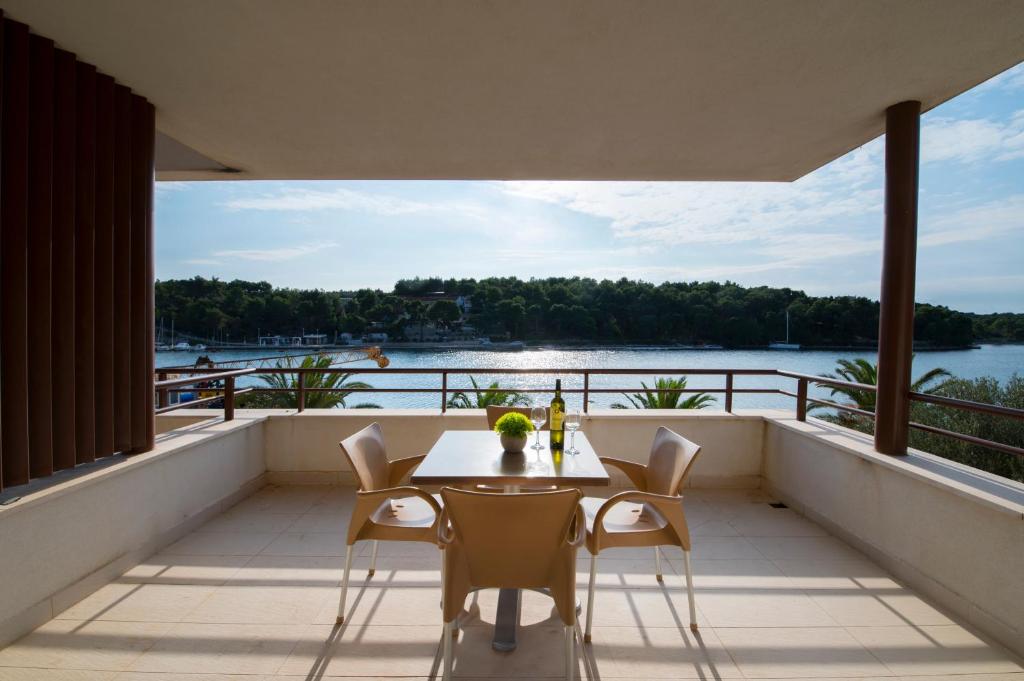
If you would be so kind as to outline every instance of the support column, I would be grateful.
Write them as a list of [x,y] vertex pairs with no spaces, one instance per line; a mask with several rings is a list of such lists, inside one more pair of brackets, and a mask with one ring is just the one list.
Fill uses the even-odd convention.
[[885,217],[880,307],[877,392],[875,430],[875,447],[878,452],[893,455],[905,455],[907,451],[910,406],[909,397],[913,344],[914,304],[916,269],[920,102],[906,101],[889,107],[886,112],[885,199]]

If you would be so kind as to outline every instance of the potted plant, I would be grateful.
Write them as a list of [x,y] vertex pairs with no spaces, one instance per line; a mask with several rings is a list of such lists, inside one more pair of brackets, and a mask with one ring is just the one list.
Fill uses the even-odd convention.
[[495,424],[494,429],[500,436],[501,443],[505,451],[511,453],[522,453],[527,443],[528,436],[534,429],[533,424],[526,416],[517,412],[509,412],[500,417]]

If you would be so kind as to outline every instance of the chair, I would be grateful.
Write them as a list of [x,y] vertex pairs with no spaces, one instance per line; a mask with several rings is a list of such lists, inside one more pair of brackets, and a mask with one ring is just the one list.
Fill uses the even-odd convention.
[[565,662],[566,679],[573,679],[576,666],[574,643],[576,635],[575,563],[577,549],[585,541],[585,519],[579,501],[582,495],[575,489],[535,493],[495,494],[446,487],[440,492],[445,505],[438,531],[438,544],[444,550],[443,591],[442,603],[444,623],[443,645],[444,655],[444,679],[450,679],[452,672],[452,641],[456,620],[470,591],[476,588],[505,588],[548,589],[564,626]]
[[353,554],[353,545],[359,540],[374,540],[369,576],[374,576],[378,541],[414,541],[436,543],[437,528],[441,515],[441,504],[438,496],[433,496],[414,486],[398,486],[404,477],[424,459],[425,454],[392,461],[388,460],[380,426],[374,423],[338,443],[357,479],[359,487],[348,530],[344,574],[336,623],[344,622],[346,598]]
[[683,550],[688,596],[691,631],[697,631],[690,552],[691,544],[680,491],[701,448],[666,427],[659,427],[652,445],[647,465],[600,456],[601,463],[621,469],[635,485],[636,490],[622,492],[607,499],[588,497],[581,502],[586,514],[588,551],[592,554],[588,590],[588,601],[584,641],[590,643],[593,617],[597,559],[601,550],[617,547],[655,547],[656,579],[663,582],[659,546],[678,546]]
[[[493,430],[498,419],[505,414],[512,412],[518,413],[530,418],[532,409],[531,407],[505,407],[489,405],[486,408],[486,414],[488,425],[488,429]],[[546,407],[545,410],[548,420],[541,426],[541,430],[549,429],[550,408]]]

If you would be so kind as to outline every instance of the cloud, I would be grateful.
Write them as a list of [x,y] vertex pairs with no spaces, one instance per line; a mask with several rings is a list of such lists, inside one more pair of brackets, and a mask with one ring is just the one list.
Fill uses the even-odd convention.
[[334,248],[338,244],[331,242],[314,242],[295,246],[261,250],[257,249],[225,250],[213,252],[213,255],[220,258],[230,258],[264,262],[281,261],[295,259],[327,249]]
[[934,118],[922,127],[921,138],[921,150],[922,162],[927,163],[954,161],[970,163],[982,160],[1006,161],[1024,157],[1024,109],[1014,113],[1008,121],[1002,122],[986,119],[968,119]]
[[966,242],[986,240],[1013,232],[1024,234],[1024,194],[1015,194],[979,205],[964,208],[951,214],[933,219],[920,218],[921,232],[918,242],[920,247],[931,247]]
[[979,85],[971,91],[975,93],[983,93],[990,90],[1000,90],[1011,92],[1024,89],[1024,62],[1015,66]]
[[273,193],[260,196],[231,198],[221,205],[230,210],[283,211],[300,211],[345,210],[384,215],[400,215],[424,211],[430,209],[430,204],[412,201],[392,196],[357,191],[344,188],[336,188],[328,190],[316,190],[296,188],[286,188]]
[[155,184],[155,198],[159,201],[170,200],[172,196],[189,190],[192,183],[180,181],[157,181]]
[[542,201],[607,221],[614,236],[620,239],[671,246],[685,244],[728,244],[775,239],[795,230],[819,230],[841,220],[881,211],[880,172],[874,158],[877,154],[875,145],[860,150],[823,170],[792,183],[675,183],[507,182],[500,185],[503,191],[515,196]]
[[185,264],[202,266],[206,265],[210,266],[223,265],[222,261],[214,259],[201,259],[189,259],[181,261]]

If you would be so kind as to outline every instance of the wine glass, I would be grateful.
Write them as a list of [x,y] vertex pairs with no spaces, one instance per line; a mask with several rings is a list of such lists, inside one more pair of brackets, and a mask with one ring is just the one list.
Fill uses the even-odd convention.
[[540,444],[539,439],[540,429],[547,419],[547,412],[545,408],[541,406],[532,407],[530,414],[530,419],[535,428],[536,434],[536,440],[534,445],[532,445],[532,449],[537,450],[538,453],[544,446]]
[[579,454],[574,445],[575,432],[581,427],[581,414],[579,410],[573,410],[566,413],[564,420],[564,428],[570,432],[570,443],[569,454],[574,455]]

